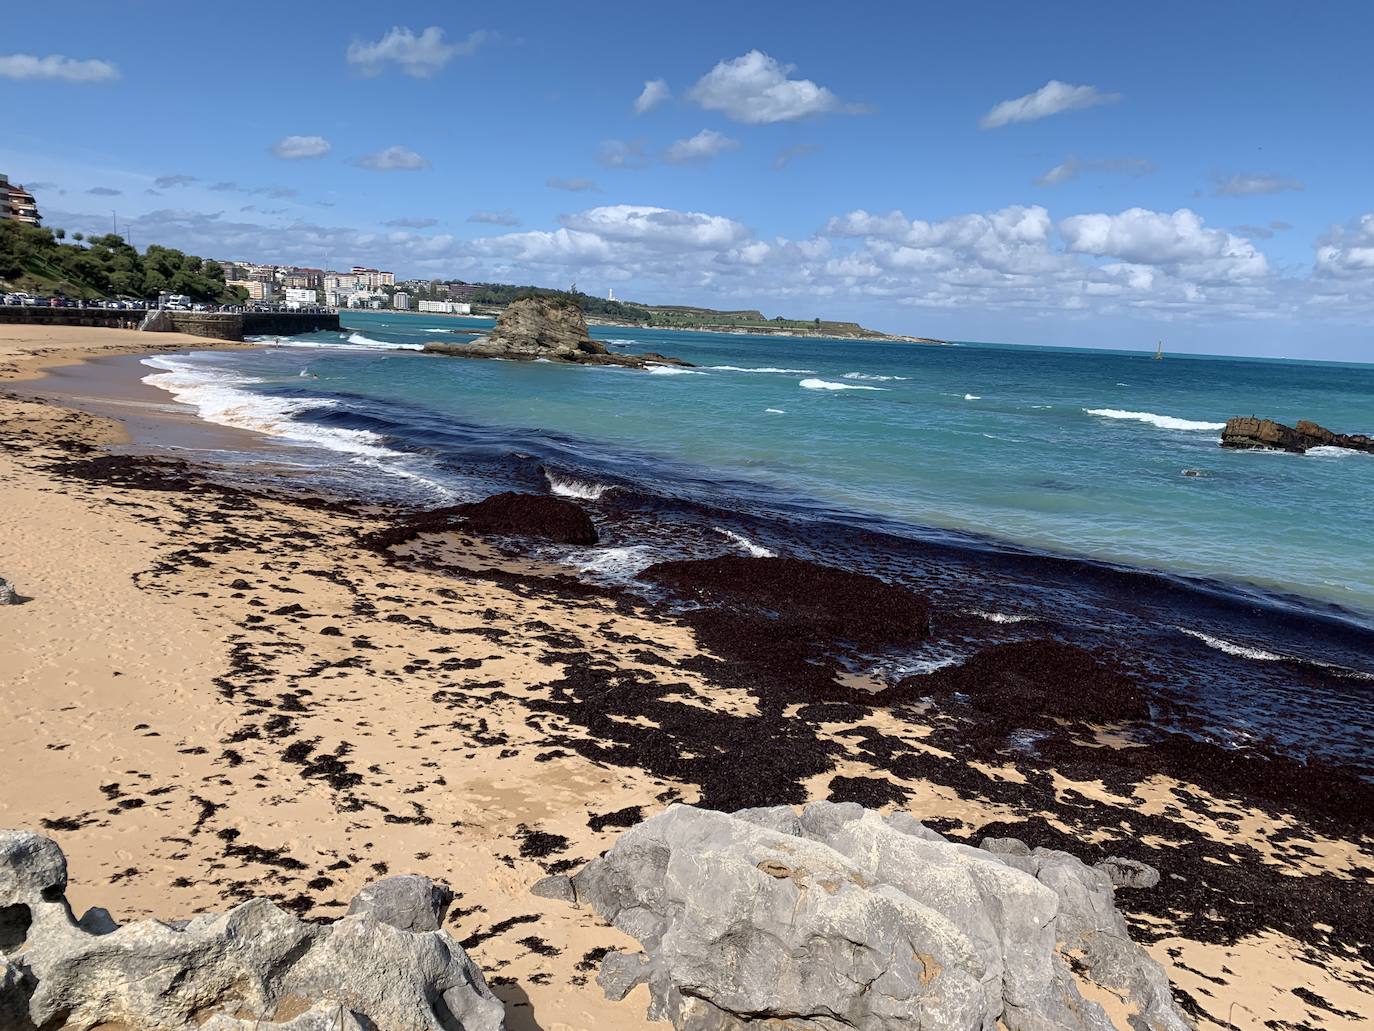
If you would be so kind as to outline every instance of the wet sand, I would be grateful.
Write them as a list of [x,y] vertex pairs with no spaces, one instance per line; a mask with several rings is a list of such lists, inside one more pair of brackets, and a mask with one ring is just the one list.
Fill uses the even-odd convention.
[[[27,600],[0,612],[0,695],[9,718],[0,729],[0,825],[40,830],[58,839],[70,859],[73,906],[105,905],[117,918],[182,917],[263,894],[310,918],[335,917],[360,886],[381,873],[421,872],[450,883],[457,895],[449,924],[507,1003],[511,1029],[646,1029],[644,989],[613,1005],[594,985],[596,952],[632,943],[585,912],[528,894],[545,872],[570,869],[610,846],[621,827],[671,801],[725,798],[754,786],[768,797],[855,798],[912,814],[951,834],[1009,833],[1129,854],[1144,825],[1178,855],[1157,892],[1121,892],[1121,906],[1205,1028],[1359,1028],[1374,1011],[1370,932],[1341,926],[1374,869],[1363,827],[1343,836],[1321,814],[1222,798],[1162,772],[1120,782],[1081,762],[1050,773],[1010,756],[964,750],[929,706],[810,704],[776,694],[733,659],[702,648],[698,629],[661,607],[573,584],[510,548],[460,532],[425,536],[383,551],[372,542],[402,514],[240,490],[145,450],[264,447],[255,436],[199,426],[140,385],[131,358],[70,365],[84,357],[149,352],[147,335],[72,328],[24,337],[24,327],[0,327],[0,376],[11,379],[57,365],[65,370],[36,384],[45,398],[0,397],[0,570]],[[1263,868],[1306,905],[1311,934],[1282,913],[1191,912],[1253,877],[1198,887],[1197,869]],[[729,754],[699,763],[690,752],[739,734]],[[210,342],[192,338],[166,344],[203,350]]]

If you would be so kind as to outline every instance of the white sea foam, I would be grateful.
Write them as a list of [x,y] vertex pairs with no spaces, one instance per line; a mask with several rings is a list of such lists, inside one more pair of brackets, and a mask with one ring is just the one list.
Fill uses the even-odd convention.
[[770,367],[741,367],[722,365],[706,367],[712,370],[745,373],[803,375],[813,375],[816,370]]
[[612,486],[555,473],[545,469],[544,474],[552,494],[583,500],[594,501],[600,499],[607,491],[612,489]]
[[321,426],[296,420],[293,416],[309,411],[337,407],[337,402],[327,398],[290,398],[261,394],[242,388],[262,380],[227,372],[213,370],[173,357],[145,357],[141,363],[159,371],[143,378],[144,382],[169,392],[178,402],[195,408],[200,419],[217,424],[257,432],[291,445],[316,447],[349,455],[356,462],[417,483],[444,499],[454,497],[448,487],[404,467],[406,456],[382,445],[380,436],[368,430]]
[[264,342],[271,342],[280,347],[303,349],[328,349],[352,351],[360,349],[379,350],[422,350],[423,345],[407,343],[394,343],[375,340],[354,332],[346,340],[332,341],[316,341],[282,337],[270,338],[262,338]]
[[1224,429],[1225,423],[1219,423],[1190,420],[1147,412],[1126,411],[1113,409],[1082,409],[1086,414],[1110,419],[1138,421],[1164,429],[1186,431],[1219,431]]
[[1283,661],[1285,657],[1281,655],[1255,648],[1248,647],[1230,642],[1199,631],[1179,626],[1175,628],[1185,635],[1195,638],[1210,647],[1227,654],[1259,661]]
[[1013,624],[1030,620],[1035,617],[1022,614],[1010,614],[993,611],[971,610],[972,614],[994,623],[1003,624]]
[[801,381],[799,385],[804,389],[817,390],[829,390],[833,391],[846,390],[881,391],[886,388],[830,381],[818,378],[809,378]]
[[645,370],[651,374],[662,375],[707,375],[700,370],[688,369],[677,366],[663,365],[651,365]]
[[651,546],[640,545],[592,549],[573,558],[572,562],[579,572],[612,579],[626,579],[657,561],[659,557]]
[[964,393],[964,400],[969,401],[978,400],[982,399],[980,395],[974,395],[970,393]]
[[851,372],[843,375],[843,379],[880,382],[901,381],[905,381],[909,379],[908,377],[870,374],[859,372]]
[[769,549],[753,542],[742,535],[722,527],[713,527],[714,531],[729,539],[754,558],[776,558],[776,553]]
[[348,337],[348,343],[357,346],[362,346],[387,350],[422,350],[424,345],[408,343],[396,343],[377,340],[355,332]]
[[1306,451],[1306,456],[1332,458],[1342,458],[1363,454],[1352,449],[1333,446],[1317,446]]
[[765,408],[765,412],[769,414],[786,414],[785,410],[777,408],[770,408]]

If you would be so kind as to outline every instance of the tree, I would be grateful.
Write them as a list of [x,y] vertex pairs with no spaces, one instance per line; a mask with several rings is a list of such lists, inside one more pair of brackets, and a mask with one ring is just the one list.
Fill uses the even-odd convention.
[[55,239],[60,240],[65,239],[66,233],[64,228],[56,228],[53,232]]

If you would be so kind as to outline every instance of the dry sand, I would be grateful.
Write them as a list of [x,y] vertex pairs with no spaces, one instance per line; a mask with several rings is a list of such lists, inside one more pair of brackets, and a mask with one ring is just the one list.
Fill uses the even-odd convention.
[[[607,849],[620,829],[592,819],[637,806],[648,816],[671,799],[695,800],[696,787],[572,753],[558,741],[587,732],[530,704],[550,694],[571,648],[624,671],[672,681],[679,701],[707,709],[753,704],[715,692],[682,664],[700,651],[689,628],[611,599],[446,570],[409,569],[359,545],[376,517],[233,492],[112,485],[51,470],[88,447],[124,440],[118,423],[49,402],[0,396],[0,571],[27,601],[0,611],[0,776],[0,825],[44,831],[69,855],[73,906],[107,906],[117,919],[185,916],[266,894],[307,916],[333,917],[362,884],[382,873],[421,872],[449,883],[458,895],[449,923],[507,1004],[512,1031],[649,1028],[643,987],[622,1003],[607,1003],[595,985],[595,950],[633,945],[585,911],[530,896],[528,887],[548,870],[567,868]],[[1374,971],[1353,957],[1324,955],[1272,932],[1225,946],[1164,937],[1150,949],[1199,1006],[1202,1028],[1367,1028]],[[0,377],[12,379],[95,355],[210,346],[206,340],[154,338],[118,331],[0,327]],[[908,781],[909,809],[920,819],[958,820],[968,827],[1014,815],[1002,806],[938,785]],[[1345,876],[1371,863],[1359,844],[1311,838],[1293,877],[1317,868]],[[1193,795],[1159,777],[1127,799],[1068,779],[1059,785],[1125,807],[1186,805]],[[1272,821],[1258,814],[1220,828],[1205,808],[1188,819],[1285,861],[1268,843]],[[478,539],[456,539],[469,570],[511,569],[512,561]],[[922,748],[920,731],[877,712],[865,721]],[[837,735],[851,753],[833,772],[873,775],[872,757]],[[829,773],[806,783],[813,797],[826,798]],[[984,769],[1015,784],[1018,772]]]

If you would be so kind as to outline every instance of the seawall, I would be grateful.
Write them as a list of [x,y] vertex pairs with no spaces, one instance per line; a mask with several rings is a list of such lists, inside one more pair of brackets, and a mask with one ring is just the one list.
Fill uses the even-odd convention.
[[151,332],[178,332],[215,339],[241,341],[247,336],[288,336],[314,332],[341,330],[337,312],[193,312],[164,310],[149,312],[134,310],[90,308],[58,308],[3,305],[0,309],[0,323],[18,323],[60,326],[86,326],[131,329],[143,328]]

